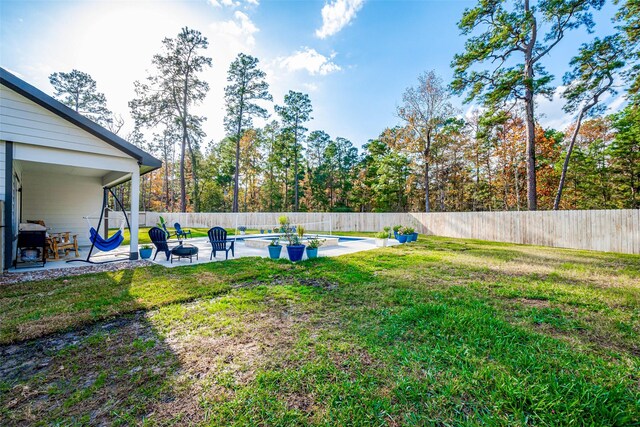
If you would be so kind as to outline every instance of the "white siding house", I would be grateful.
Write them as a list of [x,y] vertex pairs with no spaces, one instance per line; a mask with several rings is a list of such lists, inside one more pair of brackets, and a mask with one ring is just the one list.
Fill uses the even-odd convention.
[[4,218],[4,265],[7,269],[15,259],[15,245],[18,223],[30,220],[43,220],[52,231],[68,231],[78,235],[80,245],[88,245],[88,224],[82,217],[99,215],[102,207],[103,190],[131,179],[131,259],[137,259],[138,199],[140,175],[161,167],[160,161],[72,110],[0,67],[0,200],[5,201]]

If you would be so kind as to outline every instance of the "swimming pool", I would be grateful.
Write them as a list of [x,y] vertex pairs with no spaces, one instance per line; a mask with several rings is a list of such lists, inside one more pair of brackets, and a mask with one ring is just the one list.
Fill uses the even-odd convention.
[[[320,235],[310,234],[305,236],[305,238],[311,237],[326,238],[338,238],[338,242],[360,241],[365,240],[368,238],[361,237],[357,237],[333,235]],[[276,235],[270,234],[263,234],[259,235],[255,235],[242,237],[241,235],[236,238],[237,241],[241,241],[253,239],[274,240],[277,238],[284,239],[284,235],[280,234]]]

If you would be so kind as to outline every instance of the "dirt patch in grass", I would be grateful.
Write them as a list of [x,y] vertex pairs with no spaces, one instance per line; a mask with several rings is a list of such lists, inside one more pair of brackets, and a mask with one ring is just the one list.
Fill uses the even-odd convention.
[[[4,383],[0,401],[7,418],[7,425],[29,425],[59,419],[80,419],[91,425],[110,425],[125,412],[133,421],[144,417],[158,423],[198,424],[208,419],[201,403],[232,399],[238,389],[254,381],[257,371],[266,367],[277,368],[287,365],[287,358],[298,338],[298,326],[309,321],[308,313],[292,313],[282,306],[267,304],[264,311],[242,314],[242,326],[231,335],[211,330],[209,335],[179,335],[160,338],[149,320],[155,313],[138,312],[133,315],[99,323],[80,330],[7,346],[0,347],[0,375]],[[311,396],[291,395],[291,406],[309,412],[315,404]]]
[[550,307],[550,303],[549,301],[544,299],[526,298],[518,298],[514,300],[518,302],[521,304],[528,307],[543,308],[548,308]]
[[[182,382],[188,384],[183,392],[176,393],[171,399],[155,402],[150,409],[151,419],[163,424],[172,420],[187,420],[191,423],[207,421],[206,412],[202,410],[202,402],[214,402],[234,398],[237,389],[246,386],[255,380],[257,371],[266,368],[279,369],[287,364],[287,355],[291,352],[298,337],[298,326],[309,321],[308,313],[289,313],[285,307],[267,303],[265,310],[255,313],[242,313],[242,326],[231,333],[219,333],[213,330],[209,336],[200,336],[196,333],[187,338],[183,336],[167,337],[166,343],[179,360],[183,375]],[[306,397],[292,396],[292,407],[304,407],[311,408],[313,401]]]
[[176,363],[166,346],[159,342],[153,328],[145,321],[144,313],[139,312],[133,315],[98,324],[76,331],[13,345],[0,347],[0,356],[3,361],[1,375],[4,382],[0,399],[7,425],[28,425],[51,422],[57,419],[75,419],[91,425],[109,425],[113,423],[114,410],[138,412],[145,398],[139,394],[141,385],[148,389],[158,386],[172,371]]
[[232,285],[232,288],[240,289],[245,288],[250,288],[260,286],[302,286],[318,288],[326,290],[335,290],[338,286],[337,282],[328,280],[320,277],[316,278],[298,278],[291,276],[276,276],[269,280],[260,280],[243,282]]
[[63,313],[59,314],[54,317],[47,317],[37,320],[33,320],[19,325],[17,329],[19,335],[27,337],[37,337],[46,335],[54,331],[58,331],[75,323],[79,319],[86,319],[91,317],[91,313],[89,309],[74,313]]

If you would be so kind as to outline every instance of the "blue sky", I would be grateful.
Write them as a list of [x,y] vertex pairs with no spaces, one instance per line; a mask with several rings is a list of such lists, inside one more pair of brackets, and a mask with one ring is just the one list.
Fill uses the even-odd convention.
[[[405,88],[414,84],[420,72],[433,69],[448,83],[452,75],[450,63],[455,53],[462,51],[465,39],[460,36],[456,25],[465,8],[474,6],[475,1],[457,0],[339,0],[317,1],[295,0],[87,1],[26,1],[0,0],[0,65],[46,92],[53,93],[47,75],[57,71],[69,71],[74,68],[87,72],[97,80],[99,90],[105,93],[110,108],[124,116],[127,123],[124,134],[131,126],[127,103],[133,96],[133,81],[146,78],[153,54],[159,53],[163,37],[174,37],[184,25],[199,30],[210,40],[207,55],[213,58],[213,67],[202,76],[210,83],[211,91],[197,112],[208,117],[205,127],[209,139],[218,140],[224,136],[223,122],[224,112],[223,93],[228,65],[240,51],[259,57],[262,67],[267,73],[275,103],[280,103],[289,89],[308,93],[314,106],[313,119],[307,126],[310,130],[323,129],[333,137],[346,137],[359,146],[378,135],[384,128],[398,123],[395,112]],[[570,33],[544,62],[559,80],[579,45],[593,37],[581,29]],[[545,125],[561,128],[571,120],[561,112],[562,103],[556,98],[553,102],[541,101],[539,107]],[[609,3],[603,11],[596,13],[596,35],[610,34],[613,30],[612,18],[615,8]],[[452,101],[463,113],[471,107],[452,96]],[[611,100],[614,109],[620,101]]]

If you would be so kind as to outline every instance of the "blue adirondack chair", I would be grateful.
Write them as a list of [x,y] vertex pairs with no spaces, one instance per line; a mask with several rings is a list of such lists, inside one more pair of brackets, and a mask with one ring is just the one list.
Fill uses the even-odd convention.
[[187,238],[187,234],[188,235],[190,239],[192,237],[191,230],[185,230],[181,228],[180,224],[176,222],[174,225],[174,227],[176,231],[176,237],[178,238],[182,237]]
[[152,242],[156,248],[156,252],[153,259],[155,260],[156,257],[159,252],[164,252],[168,261],[171,254],[171,250],[168,245],[167,240],[167,233],[162,229],[158,227],[152,227],[148,233],[150,238]]
[[227,233],[225,229],[220,227],[214,227],[208,230],[208,235],[209,241],[212,246],[212,252],[211,250],[210,260],[216,256],[216,252],[221,251],[225,251],[225,259],[228,259],[228,254],[230,250],[234,258],[235,256],[234,251],[234,247],[235,241],[231,240],[227,240]]

